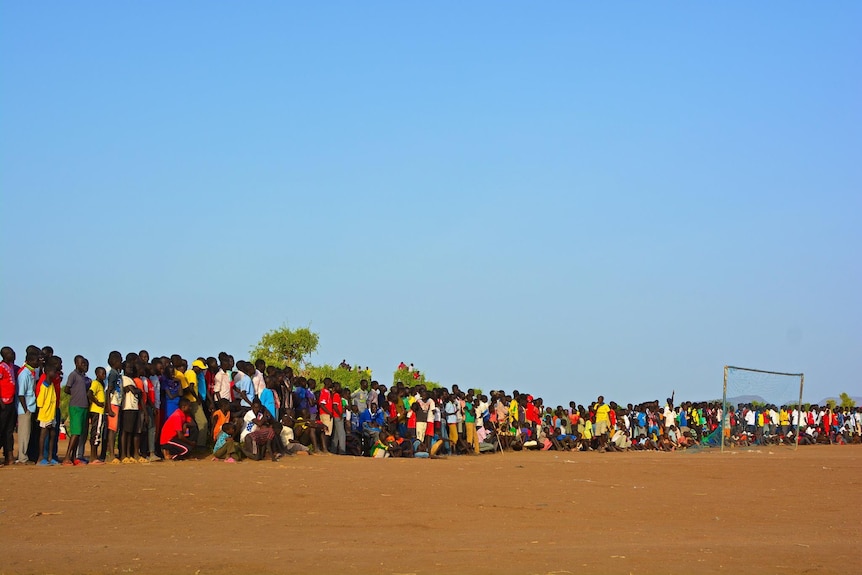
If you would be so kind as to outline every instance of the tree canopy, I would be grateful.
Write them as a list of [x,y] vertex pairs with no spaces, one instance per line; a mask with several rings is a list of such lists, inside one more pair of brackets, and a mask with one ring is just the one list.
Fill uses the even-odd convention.
[[292,329],[286,324],[280,327],[266,332],[250,351],[251,360],[263,359],[269,365],[273,365],[282,368],[288,366],[296,370],[303,370],[308,363],[309,356],[315,352],[319,343],[319,335],[311,331],[308,327]]

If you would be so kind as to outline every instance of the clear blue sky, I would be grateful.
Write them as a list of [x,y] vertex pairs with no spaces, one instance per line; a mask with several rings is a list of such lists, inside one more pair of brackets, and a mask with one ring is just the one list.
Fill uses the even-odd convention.
[[0,306],[0,339],[20,352],[29,344],[52,344],[64,358],[81,352],[99,366],[111,349],[206,355],[226,350],[241,358],[264,331],[284,323],[311,327],[322,335],[316,362],[368,364],[384,382],[401,359],[447,385],[529,389],[554,403],[605,396],[624,403],[668,396],[704,399],[720,395],[723,364],[806,372],[806,399],[862,390],[862,8],[860,2],[602,3],[462,2],[458,3],[72,3],[5,2],[0,9],[0,185],[4,268]]

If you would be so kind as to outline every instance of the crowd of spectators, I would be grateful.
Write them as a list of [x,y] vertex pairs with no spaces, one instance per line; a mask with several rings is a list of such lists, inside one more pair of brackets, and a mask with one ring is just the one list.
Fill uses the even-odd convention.
[[[485,394],[473,389],[429,387],[415,381],[397,382],[391,387],[364,378],[354,391],[327,377],[319,382],[263,361],[236,361],[227,353],[187,360],[179,355],[153,357],[146,351],[108,354],[107,367],[97,367],[90,377],[90,362],[77,355],[67,376],[62,359],[49,347],[29,346],[21,367],[12,348],[0,349],[0,443],[5,455],[0,464],[76,465],[129,464],[202,456],[226,462],[308,454],[432,458],[450,455],[470,455],[507,450],[608,451],[647,450],[667,451],[716,445],[740,446],[774,444],[859,443],[862,432],[862,408],[741,404],[724,410],[721,402],[652,402],[622,406],[601,396],[594,401],[552,407],[527,392],[495,390]],[[60,430],[69,435],[64,456],[58,453]],[[60,407],[68,395],[68,411]]]

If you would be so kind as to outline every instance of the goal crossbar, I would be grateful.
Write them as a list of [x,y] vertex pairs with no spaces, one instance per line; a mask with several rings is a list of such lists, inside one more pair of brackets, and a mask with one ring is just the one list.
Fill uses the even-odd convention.
[[759,373],[778,375],[800,377],[805,374],[799,373],[788,373],[748,368],[733,366],[727,365],[729,366],[725,366],[726,369],[730,369],[743,371],[747,371]]

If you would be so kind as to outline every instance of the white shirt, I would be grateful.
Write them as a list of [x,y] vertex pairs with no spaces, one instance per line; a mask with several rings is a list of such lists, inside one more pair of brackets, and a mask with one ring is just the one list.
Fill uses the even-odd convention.
[[484,414],[489,410],[489,406],[488,402],[481,401],[475,406],[476,420],[477,429],[478,428],[483,426]]
[[665,406],[663,415],[665,422],[665,427],[669,427],[674,424],[675,414],[673,410],[669,406]]
[[213,387],[213,393],[218,394],[219,398],[225,399],[229,401],[231,400],[231,379],[229,374],[221,369],[215,375]]
[[242,431],[240,435],[240,440],[243,441],[248,434],[252,432],[257,430],[257,425],[253,423],[258,417],[253,411],[254,410],[250,410],[243,416],[244,424]]
[[[139,403],[138,398],[133,391],[138,389],[137,388],[133,379],[127,376],[123,375],[122,380],[123,395],[122,406],[123,410],[139,410]],[[130,386],[133,390],[129,390]]]
[[256,397],[260,397],[262,390],[266,387],[265,382],[264,375],[259,371],[255,369],[255,373],[252,379]]

